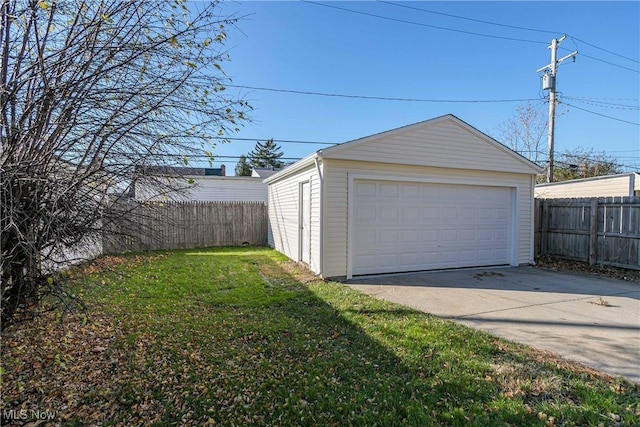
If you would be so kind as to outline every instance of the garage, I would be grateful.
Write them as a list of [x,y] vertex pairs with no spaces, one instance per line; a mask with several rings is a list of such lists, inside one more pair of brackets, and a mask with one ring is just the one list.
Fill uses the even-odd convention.
[[513,224],[512,206],[513,202],[512,189],[508,187],[496,187],[408,182],[373,180],[355,180],[354,220],[353,275],[400,272],[481,266],[509,265],[511,261],[511,232]]
[[265,180],[268,187],[268,204],[269,244],[293,260],[299,262],[323,278],[340,279],[366,275],[491,266],[514,266],[532,264],[534,257],[534,188],[536,175],[542,172],[541,168],[455,116],[449,114],[332,146],[315,152]]

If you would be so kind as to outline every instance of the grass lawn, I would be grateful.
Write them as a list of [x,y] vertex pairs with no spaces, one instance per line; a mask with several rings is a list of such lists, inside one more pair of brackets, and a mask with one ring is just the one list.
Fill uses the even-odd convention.
[[50,411],[62,425],[211,425],[410,426],[640,425],[640,387],[520,345],[516,345],[460,325],[358,293],[338,283],[323,282],[272,250],[252,248],[218,248],[106,258],[71,274],[75,292],[88,303],[88,311],[64,316],[53,310],[34,320],[10,327],[2,335],[2,398],[3,424],[14,422],[19,410]]

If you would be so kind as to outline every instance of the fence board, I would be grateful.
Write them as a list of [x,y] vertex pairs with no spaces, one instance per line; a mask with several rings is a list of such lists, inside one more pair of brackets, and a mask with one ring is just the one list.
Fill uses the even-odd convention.
[[640,269],[640,197],[612,197],[608,198],[535,199],[535,246],[536,255],[550,255],[568,259],[635,269]]
[[132,251],[187,249],[215,246],[239,246],[244,245],[267,246],[267,206],[261,202],[169,202],[161,203],[140,204],[128,208],[131,212],[126,221],[106,227],[103,242],[104,253],[114,253]]

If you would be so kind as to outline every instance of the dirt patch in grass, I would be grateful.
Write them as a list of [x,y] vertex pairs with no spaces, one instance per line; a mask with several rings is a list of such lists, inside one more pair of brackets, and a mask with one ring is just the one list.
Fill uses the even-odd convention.
[[90,275],[101,274],[113,271],[118,267],[126,263],[131,266],[149,263],[160,259],[166,256],[166,254],[157,254],[153,255],[131,255],[125,256],[111,255],[107,255],[88,262],[77,267],[77,268],[69,270],[69,275],[76,277],[84,277]]
[[574,272],[588,274],[627,281],[640,283],[640,270],[625,269],[611,266],[597,265],[591,266],[585,262],[566,260],[550,257],[542,257],[536,260],[536,267],[557,270]]

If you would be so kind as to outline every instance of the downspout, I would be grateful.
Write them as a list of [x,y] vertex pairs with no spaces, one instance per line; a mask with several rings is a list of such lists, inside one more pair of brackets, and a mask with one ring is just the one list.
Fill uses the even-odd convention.
[[320,277],[324,277],[324,266],[323,262],[324,258],[324,223],[323,219],[324,203],[324,179],[321,166],[319,161],[322,155],[322,150],[317,151],[317,156],[314,160],[319,179],[320,185],[320,198],[319,203],[320,205],[319,216],[319,269]]

